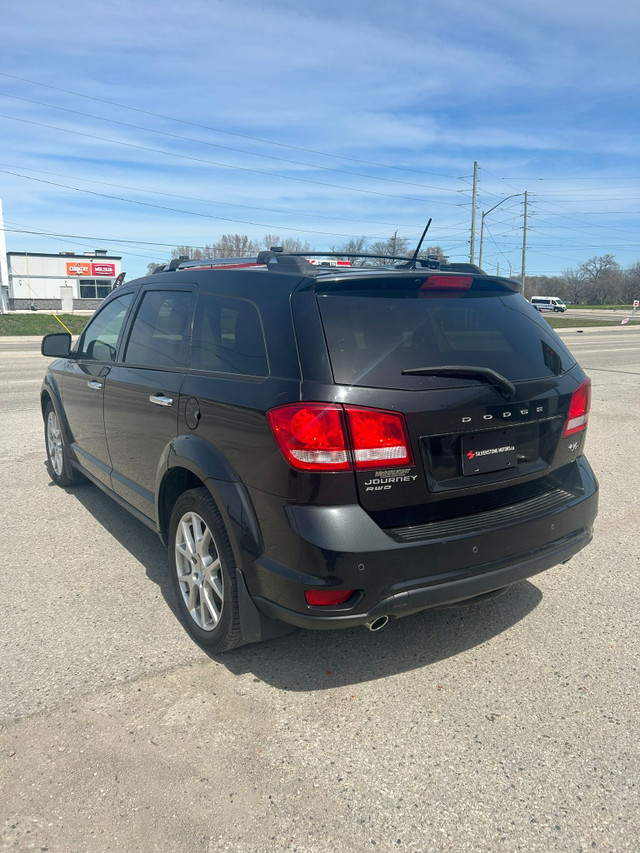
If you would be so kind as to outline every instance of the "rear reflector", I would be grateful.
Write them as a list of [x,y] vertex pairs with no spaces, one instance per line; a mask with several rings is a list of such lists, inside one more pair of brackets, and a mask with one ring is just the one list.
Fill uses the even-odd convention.
[[297,470],[338,472],[343,470],[411,466],[413,460],[403,414],[376,409],[317,403],[294,403],[268,411],[267,417],[278,445],[288,463]]
[[471,288],[474,279],[470,276],[438,275],[430,275],[423,283],[420,287],[420,291],[435,290],[467,290]]
[[309,589],[305,591],[305,598],[308,604],[314,606],[336,606],[344,603],[353,595],[354,589],[329,590],[320,589]]
[[572,396],[563,436],[565,438],[586,429],[587,426],[591,400],[591,380],[587,377],[578,387],[574,392]]

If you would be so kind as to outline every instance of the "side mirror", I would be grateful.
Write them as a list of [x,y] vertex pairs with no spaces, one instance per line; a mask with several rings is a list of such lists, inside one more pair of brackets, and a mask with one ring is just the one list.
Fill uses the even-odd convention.
[[92,360],[101,361],[115,361],[116,349],[107,342],[98,339],[90,342],[87,349],[87,357]]
[[71,350],[72,339],[70,334],[65,333],[54,333],[44,336],[41,346],[41,351],[42,355],[50,357],[64,357],[68,356]]

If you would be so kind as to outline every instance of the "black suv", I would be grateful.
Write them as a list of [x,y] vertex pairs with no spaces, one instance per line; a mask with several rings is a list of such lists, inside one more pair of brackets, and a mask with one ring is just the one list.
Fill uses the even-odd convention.
[[430,268],[413,259],[384,267],[316,267],[303,258],[268,252],[255,258],[180,264],[117,288],[103,303],[72,350],[70,335],[47,335],[41,353],[59,357],[49,367],[41,392],[49,470],[55,482],[66,487],[84,475],[156,532],[168,546],[174,590],[185,622],[195,639],[218,651],[277,635],[289,625],[307,628],[383,627],[389,619],[437,606],[487,597],[520,580],[567,561],[590,541],[597,508],[597,481],[583,453],[591,383],[561,340],[519,292],[519,284],[464,265]]

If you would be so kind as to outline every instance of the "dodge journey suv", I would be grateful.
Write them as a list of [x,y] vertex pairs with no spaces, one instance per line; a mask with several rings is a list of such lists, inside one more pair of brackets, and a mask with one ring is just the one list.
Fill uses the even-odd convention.
[[46,335],[41,353],[54,358],[41,389],[48,466],[54,482],[66,487],[85,477],[158,533],[168,548],[171,577],[183,619],[194,638],[217,651],[275,636],[289,626],[328,629],[365,625],[376,631],[393,619],[433,607],[485,599],[520,580],[567,561],[591,541],[598,485],[583,452],[590,402],[590,380],[538,311],[521,296],[518,282],[488,275],[469,265],[424,266],[414,258],[384,267],[314,266],[302,257],[265,251],[256,258],[183,263],[119,287],[102,304],[73,348],[69,334]]

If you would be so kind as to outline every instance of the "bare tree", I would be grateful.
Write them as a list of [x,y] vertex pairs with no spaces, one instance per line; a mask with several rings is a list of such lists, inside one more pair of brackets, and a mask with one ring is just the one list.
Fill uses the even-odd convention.
[[525,287],[524,295],[528,300],[533,296],[556,296],[564,299],[569,300],[567,289],[566,280],[565,276],[527,276]]
[[171,255],[172,259],[176,259],[180,257],[186,257],[192,260],[200,260],[204,258],[211,257],[211,255],[204,252],[202,248],[198,247],[184,246],[179,246],[172,250]]
[[284,253],[301,252],[312,251],[312,248],[307,241],[302,241],[296,238],[287,238],[281,239],[279,235],[266,234],[263,239],[263,247],[268,250],[274,247],[282,248]]
[[579,269],[576,270],[568,269],[563,272],[562,278],[564,283],[564,294],[560,294],[569,302],[580,304],[585,297],[587,289],[587,284],[585,274]]
[[606,254],[602,256],[595,256],[580,265],[579,270],[583,275],[587,286],[588,296],[595,303],[606,304],[615,295],[621,275],[621,270],[613,255]]
[[213,244],[211,257],[219,258],[232,257],[251,257],[257,255],[259,248],[258,244],[246,235],[236,234],[223,234],[219,241]]
[[349,239],[344,243],[338,246],[332,245],[330,248],[332,252],[340,253],[342,255],[341,259],[351,260],[352,265],[362,265],[365,261],[347,257],[348,254],[364,253],[368,252],[368,239],[364,236]]
[[[373,254],[377,254],[385,256],[404,257],[410,254],[409,242],[406,238],[398,237],[397,230],[392,236],[385,240],[377,241],[371,244],[369,251]],[[385,265],[386,261],[382,259],[378,260],[374,260],[373,263],[379,265]]]
[[628,305],[632,303],[635,299],[640,299],[640,262],[637,262],[627,269],[622,277],[619,290],[619,295],[622,303]]
[[[420,250],[417,258],[425,259],[429,256],[434,256],[438,258],[441,262],[447,262],[447,257],[440,246],[429,246]],[[411,253],[410,249],[408,253]]]

